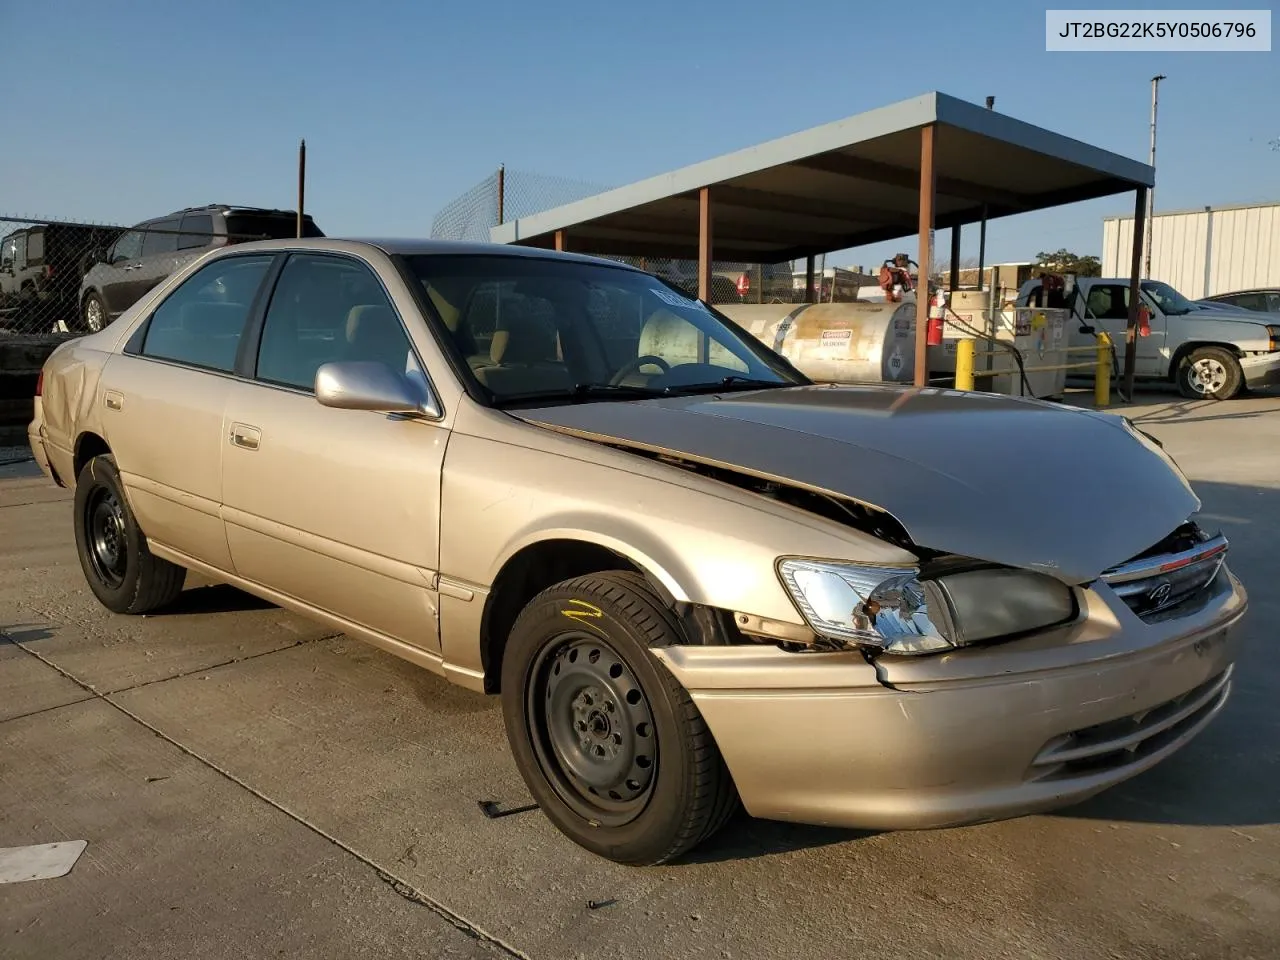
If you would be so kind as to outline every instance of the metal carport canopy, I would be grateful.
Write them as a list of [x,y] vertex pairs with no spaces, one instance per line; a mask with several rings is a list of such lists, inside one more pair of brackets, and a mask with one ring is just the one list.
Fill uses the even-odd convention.
[[[928,219],[939,229],[1066,204],[1153,186],[1155,173],[1150,166],[936,91],[751,147],[493,227],[492,241],[542,247],[562,247],[585,253],[699,259],[700,199],[713,210],[709,242],[716,260],[773,263],[914,235]],[[929,179],[935,184],[935,203],[923,219],[921,208]]]

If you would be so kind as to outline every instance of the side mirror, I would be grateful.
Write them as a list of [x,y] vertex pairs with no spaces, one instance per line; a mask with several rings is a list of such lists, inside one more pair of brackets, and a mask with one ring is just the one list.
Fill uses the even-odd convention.
[[424,384],[419,384],[382,363],[373,361],[327,362],[318,368],[315,381],[315,396],[321,405],[334,408],[421,415],[438,418],[441,414],[438,405]]

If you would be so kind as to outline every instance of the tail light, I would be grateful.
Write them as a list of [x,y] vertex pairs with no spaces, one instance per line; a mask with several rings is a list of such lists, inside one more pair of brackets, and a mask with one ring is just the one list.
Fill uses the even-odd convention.
[[35,397],[42,397],[44,373],[42,369],[38,374],[35,390]]
[[736,288],[739,295],[744,297],[750,290],[750,279],[749,274],[744,272],[740,276],[737,281]]
[[54,266],[46,264],[43,270],[43,275],[46,280],[52,279],[54,272]]

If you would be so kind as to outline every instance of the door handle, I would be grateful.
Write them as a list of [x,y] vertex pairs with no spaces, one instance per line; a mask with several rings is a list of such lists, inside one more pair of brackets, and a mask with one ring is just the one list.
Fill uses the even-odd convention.
[[261,431],[257,428],[249,425],[237,423],[231,425],[230,438],[231,444],[247,450],[256,450],[260,447]]
[[118,411],[122,409],[124,398],[120,392],[113,390],[106,390],[104,393],[104,404],[107,409]]

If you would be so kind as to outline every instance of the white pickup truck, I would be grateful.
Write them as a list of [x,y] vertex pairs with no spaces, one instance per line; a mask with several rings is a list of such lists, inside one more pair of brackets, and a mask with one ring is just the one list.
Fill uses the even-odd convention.
[[[1141,380],[1175,381],[1183,396],[1195,399],[1230,399],[1245,389],[1280,384],[1280,325],[1265,323],[1266,315],[1259,314],[1256,320],[1241,311],[1207,309],[1188,300],[1165,282],[1142,280],[1140,311],[1145,307],[1146,324],[1141,324],[1136,344],[1135,376]],[[1040,277],[1027,281],[1018,292],[1018,306],[1063,306],[1073,311],[1068,326],[1070,346],[1087,346],[1095,343],[1095,332],[1107,332],[1123,360],[1130,291],[1129,279],[1077,277],[1062,302],[1054,302],[1054,292],[1046,294]]]

